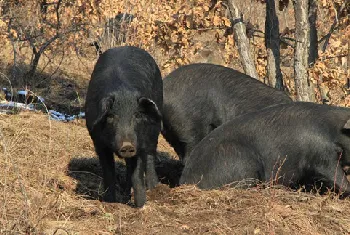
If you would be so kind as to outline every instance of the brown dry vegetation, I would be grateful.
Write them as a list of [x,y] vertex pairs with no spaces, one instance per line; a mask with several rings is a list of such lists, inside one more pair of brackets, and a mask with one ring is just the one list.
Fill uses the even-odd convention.
[[[248,190],[227,188],[218,190],[202,191],[193,186],[170,188],[166,183],[147,193],[148,203],[140,210],[124,204],[116,203],[111,204],[100,202],[97,198],[101,188],[100,168],[90,139],[82,121],[67,123],[49,121],[46,115],[23,112],[14,116],[0,115],[0,123],[3,128],[2,147],[0,162],[2,172],[0,176],[1,189],[0,196],[2,203],[0,211],[0,234],[7,234],[346,234],[350,233],[350,220],[347,214],[350,203],[349,199],[340,201],[331,195],[318,196],[275,187],[267,188],[253,188]],[[163,162],[161,168],[173,169],[177,162],[171,159],[174,154],[164,140],[160,137],[159,150],[163,158],[168,157],[168,163]],[[120,183],[123,183],[123,164],[119,163],[118,168]]]
[[[32,81],[26,81],[29,88],[36,93],[45,97],[50,107],[64,111],[75,111],[84,104],[85,90],[90,75],[97,58],[94,48],[88,44],[100,37],[102,50],[118,45],[134,45],[146,49],[156,60],[164,76],[181,65],[197,62],[207,62],[224,65],[242,71],[240,60],[232,35],[228,29],[230,22],[227,17],[227,10],[223,1],[212,1],[206,0],[190,1],[186,0],[168,1],[158,0],[154,1],[140,0],[127,1],[107,0],[79,0],[74,3],[61,5],[61,31],[67,31],[73,27],[71,17],[86,26],[85,30],[66,35],[48,47],[39,62],[38,72]],[[348,95],[349,59],[350,18],[346,17],[347,11],[343,11],[344,15],[338,15],[337,10],[344,0],[318,0],[318,14],[317,27],[319,40],[328,34],[334,21],[338,19],[337,29],[331,34],[326,52],[322,53],[323,40],[319,45],[319,58],[316,63],[309,71],[311,80],[315,85],[317,100],[321,101],[320,89],[328,99],[330,104],[349,106],[350,100]],[[32,58],[32,50],[29,45],[30,43],[21,37],[24,31],[34,32],[40,27],[44,27],[44,36],[38,40],[42,44],[55,34],[55,29],[50,24],[55,23],[56,15],[54,8],[55,0],[48,0],[50,12],[45,16],[51,23],[46,25],[47,21],[40,21],[40,8],[32,7],[39,5],[40,0],[7,0],[20,3],[11,14],[0,15],[0,42],[2,46],[0,56],[0,71],[7,75],[13,84],[24,87],[22,81]],[[264,43],[265,4],[261,4],[262,1],[236,1],[242,13],[249,32],[256,30],[249,39],[254,60],[259,76],[259,80],[263,81],[266,74],[266,51]],[[126,42],[117,41],[112,34],[106,34],[104,26],[107,20],[114,17],[119,12],[132,13],[136,17],[126,28]],[[281,67],[286,88],[293,98],[295,94],[293,76],[293,47],[284,43],[281,46]],[[280,31],[288,38],[294,38],[294,12],[292,2],[282,11],[277,11],[280,23]],[[14,17],[22,27],[15,27],[8,31],[6,27],[10,17]],[[7,79],[0,75],[0,85],[9,86]],[[14,58],[13,43],[16,50],[16,66],[14,66]],[[0,7],[7,4],[0,2]],[[218,2],[214,7],[211,2]]]
[[[148,200],[146,206],[140,209],[120,203],[107,204],[98,200],[102,192],[101,171],[91,140],[82,120],[66,123],[50,121],[45,114],[22,112],[17,115],[0,115],[1,138],[0,161],[0,201],[0,234],[350,234],[350,220],[346,214],[350,205],[350,198],[341,201],[332,195],[319,196],[276,187],[260,187],[247,190],[227,188],[218,190],[202,191],[193,186],[172,187],[178,179],[181,167],[174,152],[160,136],[157,171],[163,183],[147,194]],[[214,23],[214,19],[221,19],[223,12],[208,11],[209,1],[200,0],[196,1],[153,1],[153,6],[146,1],[109,1],[100,1],[104,18],[97,20],[91,16],[92,29],[119,11],[126,11],[138,15],[138,20],[131,26],[140,33],[130,36],[126,44],[137,45],[147,49],[156,59],[164,76],[179,65],[195,62],[209,62],[229,66],[242,71],[232,36],[224,37],[225,30],[219,29],[198,31],[181,26],[179,19],[196,26],[221,26],[226,22]],[[45,98],[48,106],[67,112],[75,112],[83,107],[87,84],[97,57],[93,47],[88,46],[89,39],[81,36],[73,39],[78,41],[79,53],[68,47],[63,58],[54,44],[39,63],[39,71],[31,89]],[[344,57],[336,57],[346,53],[349,47],[350,26],[346,26],[332,33],[329,47],[310,72],[313,82],[326,88],[331,104],[346,106],[350,105],[350,97],[345,86],[349,72],[343,62]],[[241,1],[240,5],[247,20],[259,30],[263,30],[264,20],[264,6],[256,2]],[[318,24],[321,35],[326,35],[335,16],[332,3],[340,0],[328,1],[319,1],[320,18]],[[287,45],[282,51],[282,69],[286,85],[293,96],[293,49]],[[13,54],[10,42],[0,37],[2,46],[0,56],[0,71],[12,80]],[[265,73],[266,58],[263,39],[258,36],[250,39],[255,60],[261,81]],[[24,43],[18,43],[19,63],[17,70],[20,77],[28,67],[30,50]],[[279,12],[281,28],[293,28],[293,9],[290,5],[285,12]],[[122,162],[117,160],[118,184],[122,189],[125,170]],[[9,86],[7,79],[0,75],[0,86]],[[163,33],[163,38],[155,44],[154,33]],[[155,25],[156,19],[168,23],[159,26]],[[184,44],[179,48],[174,47],[180,42]]]

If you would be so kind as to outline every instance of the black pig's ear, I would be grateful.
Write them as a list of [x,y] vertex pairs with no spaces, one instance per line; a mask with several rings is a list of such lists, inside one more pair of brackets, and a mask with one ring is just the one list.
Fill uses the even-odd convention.
[[145,97],[140,97],[138,101],[140,107],[142,111],[143,112],[153,117],[158,121],[159,121],[162,119],[162,115],[158,108],[158,107],[154,101],[150,99]]
[[350,119],[348,120],[347,121],[343,127],[343,129],[345,129],[350,130]]
[[96,119],[93,124],[93,128],[94,127],[104,119],[109,110],[111,110],[113,106],[114,101],[114,97],[113,96],[109,96],[107,97],[102,99],[99,103],[99,108],[98,115]]

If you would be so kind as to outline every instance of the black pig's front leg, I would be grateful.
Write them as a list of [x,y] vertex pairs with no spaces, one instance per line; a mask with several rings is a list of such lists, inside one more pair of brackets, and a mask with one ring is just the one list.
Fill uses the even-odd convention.
[[115,162],[113,153],[109,148],[96,144],[95,145],[96,152],[98,155],[100,164],[102,168],[103,173],[104,193],[103,200],[106,202],[116,202],[116,181],[115,166]]
[[[144,180],[144,169],[142,159],[143,161],[142,157],[136,156],[135,157],[128,159],[127,158],[128,175],[129,173],[131,183],[134,190],[134,198],[135,206],[137,207],[141,207],[145,204],[146,200],[146,190]],[[128,179],[126,180],[129,180],[129,176]]]
[[159,182],[158,177],[155,170],[155,158],[154,160],[155,153],[153,154],[146,154],[143,160],[145,173],[146,181],[146,185],[147,189],[153,189]]

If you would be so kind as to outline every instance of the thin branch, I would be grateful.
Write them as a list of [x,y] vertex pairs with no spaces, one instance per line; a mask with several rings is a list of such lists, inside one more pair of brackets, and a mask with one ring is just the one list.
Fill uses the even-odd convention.
[[57,2],[56,11],[57,24],[56,27],[57,31],[59,31],[61,25],[60,21],[60,17],[59,10],[62,0],[60,0]]
[[58,64],[55,70],[51,73],[49,77],[50,77],[50,80],[53,76],[58,70],[62,64],[65,56],[65,51],[63,48],[62,52],[62,56],[59,63]]
[[[18,39],[16,41],[22,42],[29,41],[33,39],[36,39],[45,35],[43,33],[39,34],[33,35],[26,33],[23,38],[18,37]],[[83,23],[85,24],[81,23],[83,24],[75,25],[74,29],[67,30],[66,32],[62,32],[61,35],[67,34],[73,32],[77,32],[85,28],[82,26],[86,26],[89,24]],[[0,32],[0,35],[8,35],[8,33],[4,33]],[[17,32],[19,31],[15,28],[11,28],[14,30]],[[50,24],[51,28],[52,27],[54,26]]]
[[321,43],[326,40],[328,41],[333,32],[338,29],[340,25],[337,25],[337,23],[333,23],[328,33],[325,35],[319,40],[318,39],[318,43]]
[[279,37],[285,39],[283,40],[288,40],[294,42],[296,42],[296,39],[288,37],[283,36]]
[[22,38],[19,37],[17,41],[22,42],[28,41],[34,39],[38,38],[43,36],[45,34],[30,35],[28,35],[27,32],[24,36],[26,37]]
[[38,73],[43,74],[45,69],[46,69],[49,64],[51,64],[52,60],[52,58],[50,58],[44,51],[43,54],[48,60],[48,62],[44,65],[42,67],[41,71]]
[[41,47],[38,53],[40,54],[53,42],[61,36],[61,35],[60,33],[56,33],[56,35],[55,35],[50,39],[43,45]]
[[27,31],[25,34],[26,39],[27,38],[29,39],[27,40],[32,48],[34,56],[35,54],[36,56],[38,52],[34,43],[34,41],[32,37],[29,37],[31,36],[27,34]]
[[[85,69],[86,72],[89,72],[90,71],[88,66],[82,61],[79,55],[77,50],[75,50],[75,53],[78,59],[81,63]],[[76,48],[76,45],[75,46]]]
[[292,38],[287,37],[283,37],[281,36],[280,38],[281,42],[282,42],[292,47],[293,48],[295,48],[295,45],[289,42],[290,41],[295,42],[296,40]]
[[38,53],[40,54],[44,53],[43,52],[48,46],[62,35],[63,34],[59,33],[60,25],[59,8],[62,1],[63,0],[59,0],[57,3],[56,9],[56,13],[57,23],[56,30],[57,30],[55,35],[44,44],[40,48]]
[[[12,79],[16,78],[15,77],[15,71],[17,64],[17,58],[16,43],[14,39],[11,35],[10,28],[11,30],[12,20],[11,18],[9,21],[9,22],[7,30],[8,30],[9,39],[10,39],[13,51],[13,58],[14,62],[13,67],[11,72],[12,74]],[[11,93],[13,94],[12,90],[11,88]]]
[[328,56],[325,58],[323,59],[330,59],[337,58],[346,57],[350,54],[339,54],[341,55],[329,56]]
[[328,34],[321,38],[318,42],[319,43],[321,43],[324,39],[325,41],[322,48],[322,52],[326,52],[325,51],[329,43],[330,38],[333,32],[339,27],[339,23],[338,16],[345,7],[346,5],[346,1],[344,1],[341,6],[340,6],[336,12],[335,18],[333,23]]

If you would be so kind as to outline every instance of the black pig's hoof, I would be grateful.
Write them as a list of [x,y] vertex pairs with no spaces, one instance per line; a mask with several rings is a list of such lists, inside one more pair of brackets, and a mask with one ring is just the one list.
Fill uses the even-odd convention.
[[139,208],[143,207],[146,202],[146,196],[138,196],[140,197],[135,197],[135,201],[134,204],[135,202],[135,207]]
[[144,206],[144,205],[146,202],[146,194],[145,190],[139,190],[141,191],[135,190],[134,191],[134,201],[135,207],[141,208],[140,207]]

